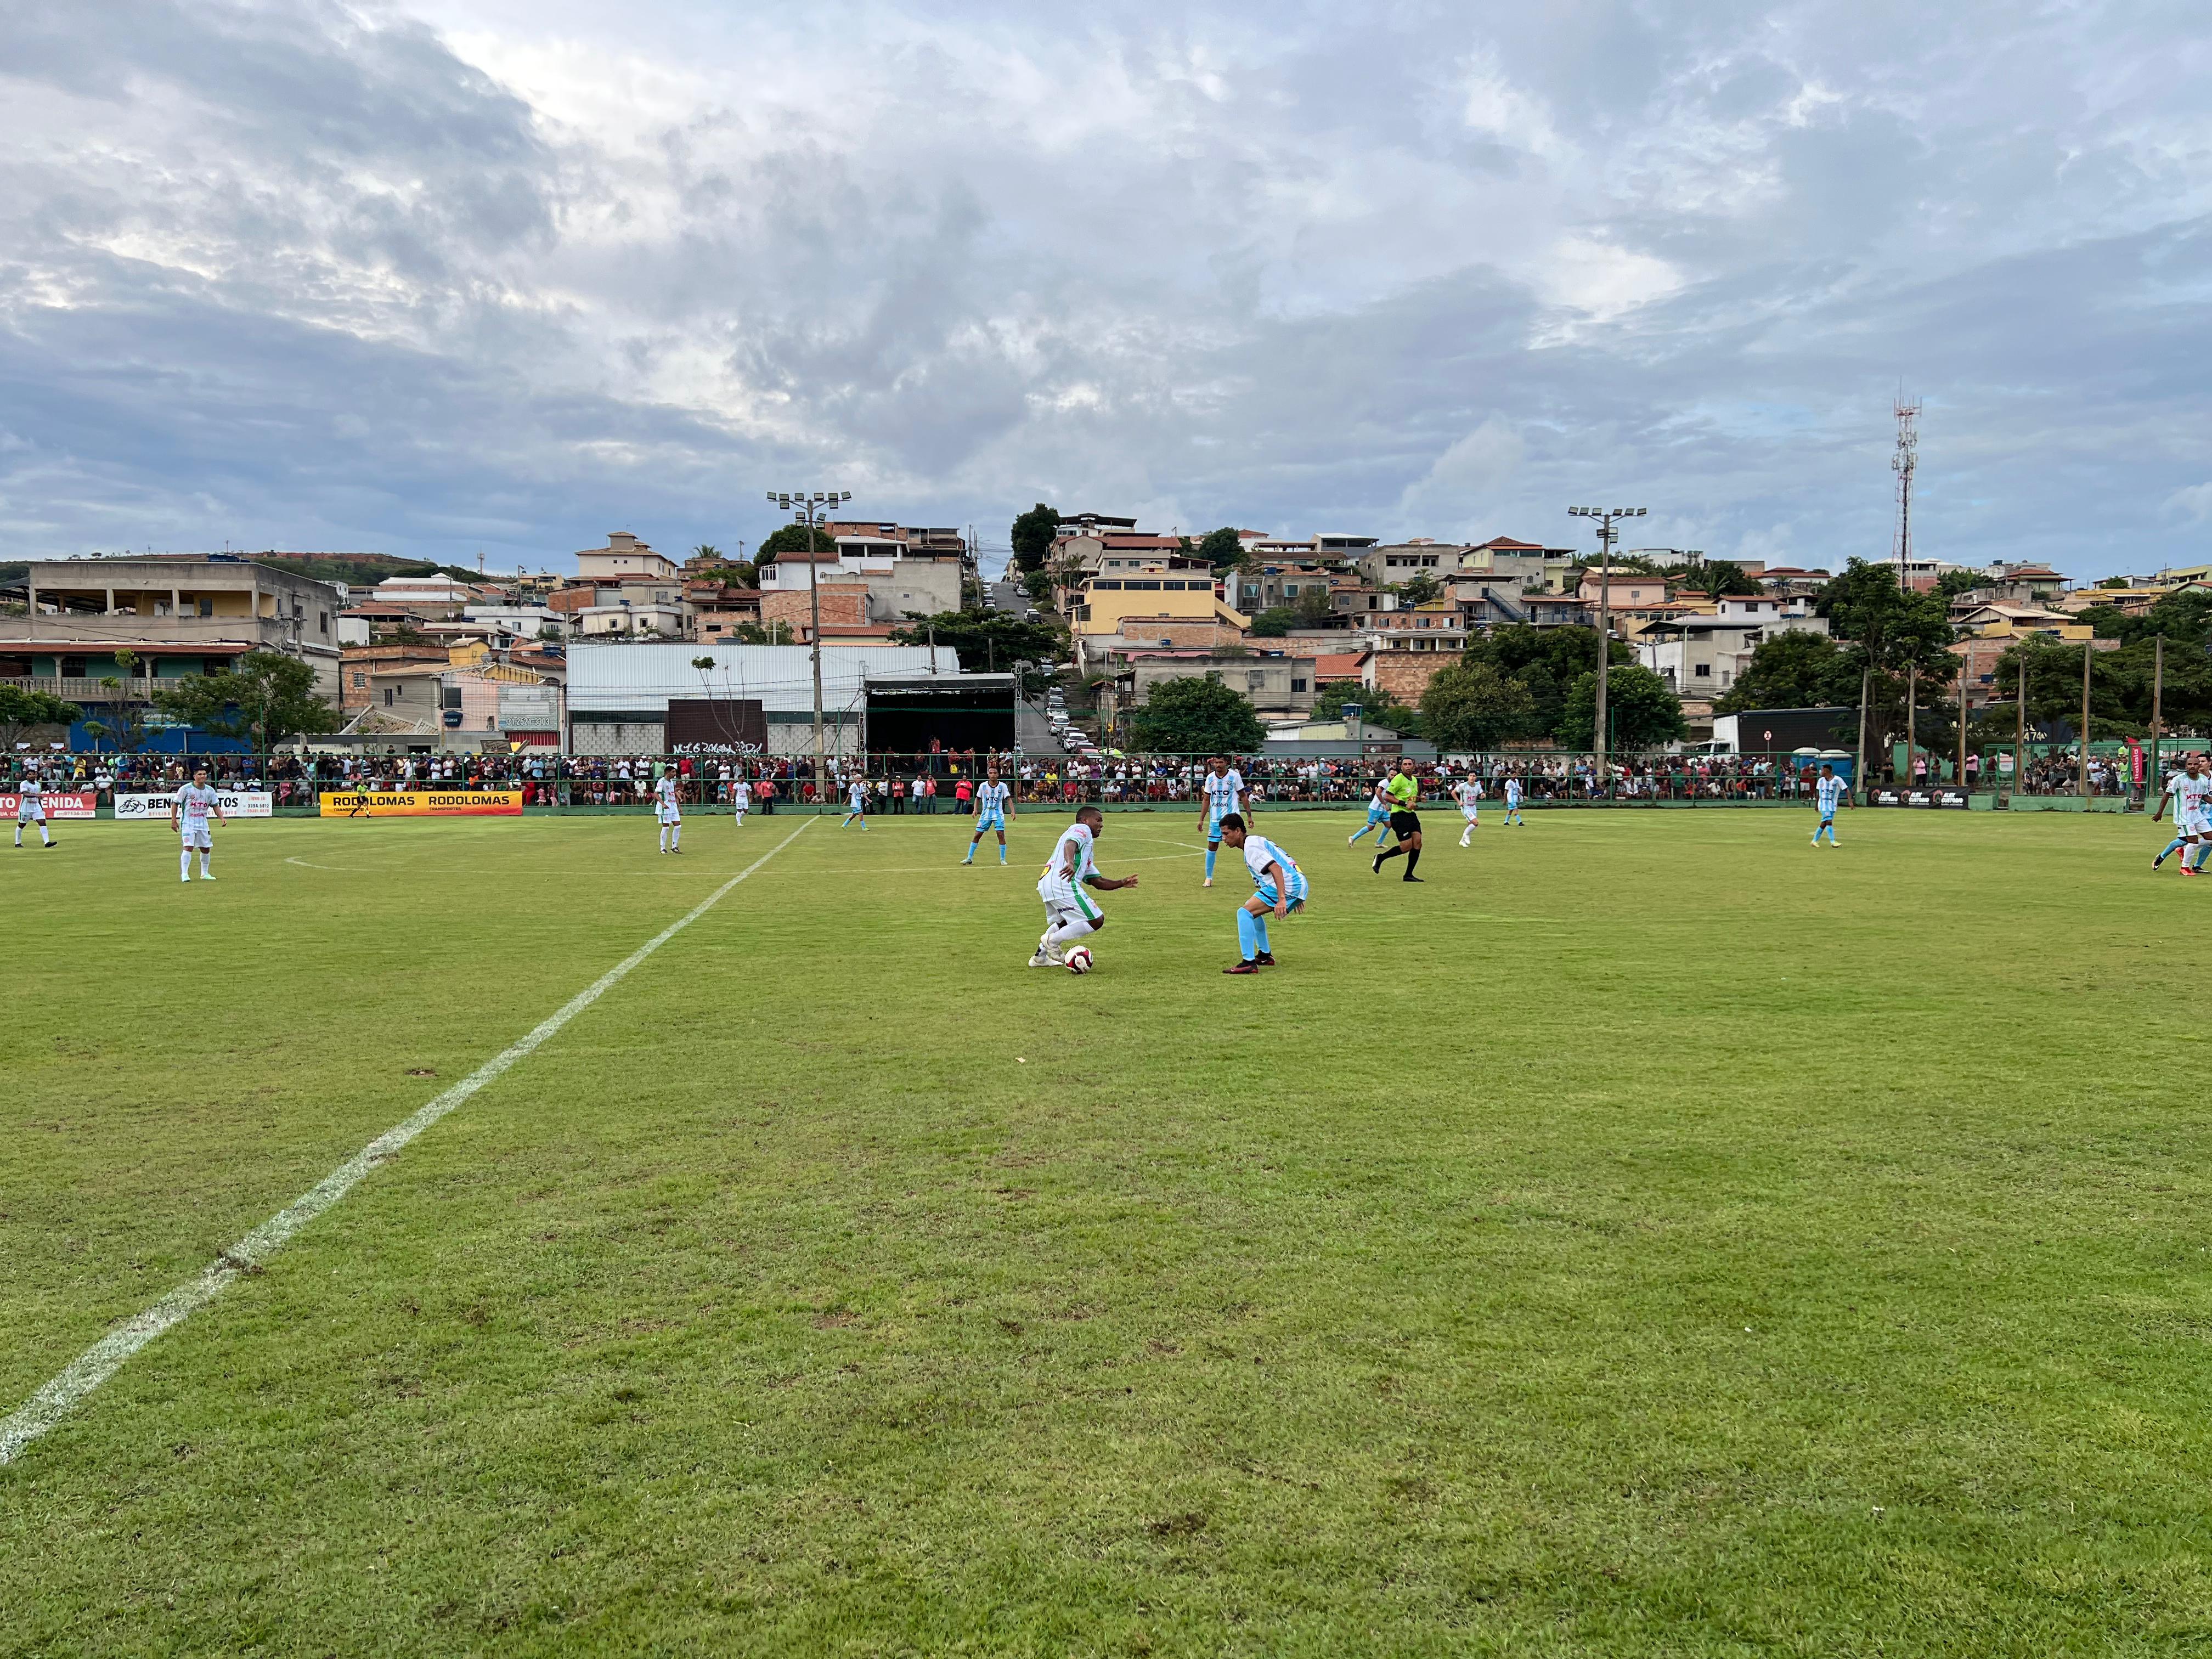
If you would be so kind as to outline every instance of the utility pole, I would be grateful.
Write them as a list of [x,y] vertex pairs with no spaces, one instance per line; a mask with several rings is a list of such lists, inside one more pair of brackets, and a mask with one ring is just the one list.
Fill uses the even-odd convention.
[[1912,555],[1911,515],[1917,462],[1917,419],[1923,408],[1919,402],[1906,403],[1900,394],[1893,403],[1899,429],[1892,465],[1898,476],[1899,518],[1896,550],[1899,587],[1906,586],[1907,568]]
[[2024,649],[2020,660],[2017,714],[2017,731],[2014,757],[2013,789],[2015,793],[2020,793],[2025,783],[2025,739],[2028,683],[2027,658]]
[[2078,786],[2086,805],[2088,795],[2088,748],[2090,738],[2090,710],[2092,641],[2085,641],[2082,669],[2081,722],[2078,750]]
[[1601,545],[1601,578],[1593,743],[1596,752],[1595,781],[1603,794],[1611,795],[1607,712],[1609,657],[1609,592],[1610,549],[1618,535],[1615,520],[1622,518],[1646,516],[1646,507],[1600,509],[1588,507],[1570,507],[1570,515],[1596,519]]
[[1871,670],[1870,665],[1863,672],[1862,696],[1860,703],[1856,754],[1854,769],[1853,787],[1855,792],[1864,787],[1868,709],[1870,694]]
[[2153,697],[2151,716],[2151,745],[2150,765],[2145,785],[2147,800],[2150,792],[2160,789],[2163,784],[2160,760],[2160,738],[2162,732],[2162,678],[2164,637],[2161,632],[2154,639]]
[[814,544],[817,529],[830,511],[851,499],[850,491],[767,492],[768,501],[793,514],[793,521],[808,528],[807,547],[810,582],[813,732],[815,786],[818,802],[826,776],[822,681],[817,550]]
[[1917,701],[1917,664],[1908,664],[1907,680],[1907,732],[1908,740],[1905,776],[1902,781],[1908,789],[1912,782],[1914,763],[1917,752],[1916,737]]
[[1966,784],[1967,669],[1968,658],[1962,656],[1960,660],[1957,751],[1954,781],[1963,790]]

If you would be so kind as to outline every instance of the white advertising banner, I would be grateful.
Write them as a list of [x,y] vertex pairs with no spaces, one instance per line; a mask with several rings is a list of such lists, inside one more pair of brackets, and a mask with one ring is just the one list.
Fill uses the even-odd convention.
[[[118,794],[114,798],[113,817],[118,820],[149,820],[167,824],[172,794]],[[273,817],[273,795],[266,792],[216,792],[222,811],[228,817]]]
[[[96,796],[93,792],[74,793],[47,790],[40,799],[46,817],[54,820],[93,818],[96,811]],[[0,793],[0,822],[14,823],[22,798],[15,792]]]

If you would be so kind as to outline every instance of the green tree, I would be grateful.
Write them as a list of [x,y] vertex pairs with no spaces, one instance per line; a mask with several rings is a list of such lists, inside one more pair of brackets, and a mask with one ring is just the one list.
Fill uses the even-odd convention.
[[1040,501],[1031,509],[1017,516],[1011,524],[1010,538],[1013,567],[1026,573],[1041,569],[1048,556],[1058,531],[1060,517],[1048,505]]
[[1330,588],[1320,584],[1309,584],[1297,595],[1294,609],[1298,625],[1312,627],[1328,621],[1335,613]]
[[155,707],[173,719],[223,736],[248,740],[263,754],[293,736],[334,732],[340,723],[337,711],[314,691],[314,670],[303,660],[275,652],[256,651],[241,657],[229,672],[158,683],[151,696]]
[[1534,711],[1534,701],[1524,683],[1504,676],[1488,661],[1461,659],[1437,672],[1423,692],[1420,707],[1424,733],[1440,749],[1455,753],[1490,750],[1524,732]]
[[[1529,692],[1534,706],[1528,729],[1528,735],[1565,744],[1561,732],[1568,690],[1583,674],[1594,674],[1598,636],[1595,629],[1575,627],[1544,629],[1518,625],[1495,629],[1468,647],[1468,656],[1493,664],[1504,676],[1520,680]],[[1634,663],[1633,652],[1624,641],[1613,641],[1610,646],[1610,661],[1618,666]]]
[[1441,582],[1433,576],[1422,572],[1396,586],[1396,592],[1402,606],[1413,607],[1430,603],[1441,597],[1443,590]]
[[[1684,737],[1687,729],[1678,697],[1655,672],[1633,664],[1610,668],[1607,690],[1608,722],[1612,729],[1610,752],[1632,753]],[[1594,669],[1576,679],[1567,691],[1558,737],[1565,747],[1584,751],[1593,748],[1596,678]]]
[[763,624],[746,622],[737,623],[732,631],[739,643],[756,645],[784,645],[796,643],[794,630],[789,623],[777,619]]
[[1261,611],[1252,619],[1250,631],[1254,636],[1266,638],[1279,638],[1286,636],[1292,627],[1297,625],[1300,619],[1296,610],[1286,606],[1273,606]]
[[1965,592],[1986,585],[1988,580],[1977,571],[1958,569],[1943,572],[1936,580],[1936,592],[1948,601]]
[[763,539],[756,549],[755,566],[769,562],[784,552],[835,552],[835,538],[818,527],[794,523],[783,526]]
[[1793,630],[1769,637],[1754,650],[1751,662],[1728,691],[1713,704],[1716,713],[1729,714],[1753,709],[1856,706],[1859,699],[1863,654],[1843,650],[1828,635]]
[[0,684],[0,751],[11,752],[16,743],[24,740],[25,733],[33,727],[52,725],[66,726],[82,718],[82,709],[76,704],[48,694]]
[[1236,528],[1224,526],[1209,532],[1197,544],[1196,554],[1208,562],[1218,573],[1237,566],[1243,558],[1243,550]]
[[1136,746],[1152,752],[1191,755],[1249,753],[1264,742],[1264,731],[1250,703],[1238,693],[1211,677],[1176,678],[1155,684],[1145,703],[1133,711],[1131,724]]
[[698,579],[719,581],[729,586],[750,588],[757,586],[757,568],[754,562],[726,558],[718,548],[711,544],[699,544],[693,550],[695,557],[706,562],[698,574]]
[[963,671],[1012,672],[1018,659],[1040,663],[1058,659],[1067,653],[1065,633],[1057,624],[1044,621],[1031,622],[997,611],[971,610],[910,617],[906,626],[892,631],[893,642],[908,645],[928,645],[933,636],[936,646],[955,650]]
[[1925,674],[1943,670],[1954,635],[1948,621],[1948,600],[1939,593],[1911,592],[1899,588],[1894,568],[1851,558],[1844,572],[1824,586],[1814,605],[1818,614],[1827,618],[1837,637],[1860,645],[1874,669],[1901,671],[1911,665]]

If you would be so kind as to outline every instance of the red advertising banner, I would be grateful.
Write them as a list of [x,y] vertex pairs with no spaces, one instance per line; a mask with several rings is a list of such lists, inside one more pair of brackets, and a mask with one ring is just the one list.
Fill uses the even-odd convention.
[[[46,816],[52,819],[91,819],[96,817],[97,793],[61,793],[49,791],[41,797]],[[16,793],[0,793],[0,821],[15,821],[22,798]]]

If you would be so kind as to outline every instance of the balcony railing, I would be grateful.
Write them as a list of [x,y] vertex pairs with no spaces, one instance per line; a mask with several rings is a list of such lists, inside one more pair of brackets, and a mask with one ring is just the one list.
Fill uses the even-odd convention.
[[151,682],[142,677],[117,679],[120,690],[111,690],[97,677],[0,677],[0,685],[45,694],[80,704],[112,702],[120,697],[140,702],[148,701]]

